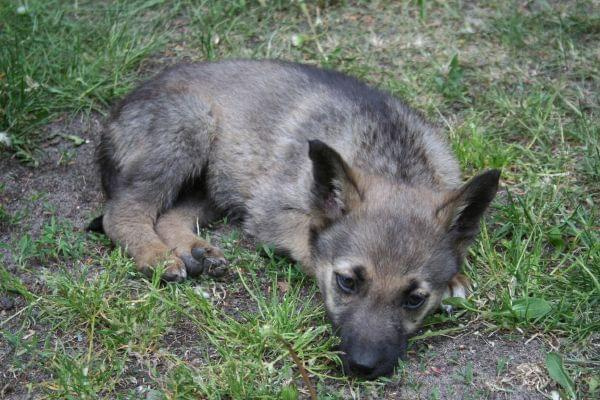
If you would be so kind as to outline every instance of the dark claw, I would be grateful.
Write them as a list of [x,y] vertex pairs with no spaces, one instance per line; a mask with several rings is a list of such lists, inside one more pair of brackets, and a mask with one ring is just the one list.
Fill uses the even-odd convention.
[[194,277],[198,276],[203,273],[204,269],[203,263],[194,257],[187,255],[181,256],[181,258],[185,265],[189,277]]

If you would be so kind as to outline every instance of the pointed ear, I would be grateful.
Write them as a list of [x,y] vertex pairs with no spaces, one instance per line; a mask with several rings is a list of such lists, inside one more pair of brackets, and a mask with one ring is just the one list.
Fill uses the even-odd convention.
[[467,245],[472,241],[479,231],[479,222],[485,211],[495,196],[497,191],[500,174],[500,170],[489,170],[473,178],[463,185],[452,197],[438,212],[443,211],[447,215],[448,227],[448,231],[454,238],[459,245]]
[[312,209],[315,216],[318,220],[318,225],[324,226],[343,215],[360,202],[360,194],[356,182],[356,174],[337,152],[320,140],[309,140],[309,157],[312,162],[312,173],[313,177],[312,190]]

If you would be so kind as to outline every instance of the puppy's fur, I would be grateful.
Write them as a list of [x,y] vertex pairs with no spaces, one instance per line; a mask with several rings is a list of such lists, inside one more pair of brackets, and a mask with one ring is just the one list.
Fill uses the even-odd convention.
[[276,61],[227,61],[174,66],[137,88],[115,108],[105,128],[98,151],[103,185],[107,200],[102,226],[111,239],[126,248],[141,270],[150,273],[155,265],[166,261],[165,280],[179,281],[205,271],[218,276],[226,265],[222,252],[194,234],[196,223],[205,224],[226,212],[241,217],[245,232],[300,261],[306,273],[316,277],[332,322],[341,336],[344,364],[348,372],[371,378],[389,373],[405,351],[407,336],[417,328],[426,314],[438,306],[445,291],[463,291],[459,269],[467,247],[479,230],[479,220],[497,191],[499,171],[487,171],[462,185],[457,161],[435,128],[399,100],[343,74],[303,65]]

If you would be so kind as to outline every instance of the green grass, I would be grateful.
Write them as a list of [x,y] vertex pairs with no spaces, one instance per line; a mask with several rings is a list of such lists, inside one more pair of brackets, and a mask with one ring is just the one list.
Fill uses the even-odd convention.
[[[44,370],[54,378],[43,384],[50,398],[95,398],[111,394],[122,380],[135,379],[135,368],[160,361],[162,368],[149,371],[155,384],[170,398],[184,398],[191,396],[250,398],[295,391],[295,372],[297,367],[289,352],[289,345],[312,377],[326,377],[339,363],[336,353],[331,350],[337,339],[332,336],[321,305],[311,299],[317,293],[314,284],[308,284],[295,267],[285,260],[272,257],[261,257],[254,252],[239,249],[235,239],[231,239],[228,256],[237,260],[233,267],[237,271],[241,288],[252,305],[245,304],[232,315],[218,306],[218,297],[207,296],[217,285],[188,283],[181,285],[161,285],[158,271],[150,282],[135,274],[132,262],[118,250],[105,254],[95,254],[93,247],[86,252],[87,256],[99,260],[100,265],[77,264],[79,243],[64,244],[61,260],[70,264],[68,268],[59,262],[43,276],[47,291],[41,295],[31,293],[14,277],[4,269],[0,269],[3,279],[3,291],[23,293],[31,302],[25,313],[44,329],[49,338],[55,334],[57,340],[40,347],[37,336],[26,338],[27,331],[24,327],[14,332],[2,331],[4,337],[16,350],[10,366],[18,372],[30,368],[33,359],[44,364]],[[197,349],[200,356],[209,354],[210,364],[196,366],[185,363],[172,350],[180,345],[177,339],[180,328],[192,334],[195,340],[186,344]],[[28,248],[28,260],[46,260],[45,248],[56,241],[44,236]],[[57,232],[58,236],[75,234],[65,223],[59,233],[55,228],[56,224],[53,220],[43,230]],[[262,293],[260,283],[269,285],[268,293]],[[267,272],[268,276],[257,278],[257,271]],[[87,239],[94,244],[103,239]]]
[[[162,62],[152,58],[162,50],[166,57],[176,57],[178,50],[176,43],[182,40],[190,41],[196,51],[195,58],[216,58],[215,39],[220,31],[225,45],[228,41],[227,35],[236,23],[237,15],[250,8],[245,1],[220,2],[216,1],[179,1],[143,0],[102,2],[90,1],[38,0],[28,2],[8,1],[0,5],[0,19],[2,26],[0,38],[0,131],[7,133],[15,154],[29,164],[37,164],[39,156],[39,144],[45,139],[43,126],[62,114],[98,112],[105,113],[111,100],[124,95],[152,64]],[[191,37],[177,31],[176,17],[186,15]]]
[[53,120],[62,112],[78,112],[105,111],[109,99],[124,94],[131,85],[136,72],[144,58],[148,57],[164,43],[164,36],[150,20],[154,2],[142,1],[113,3],[52,1],[4,2],[0,9],[2,32],[0,36],[0,75],[3,88],[0,95],[1,112],[0,130],[8,132],[17,155],[27,162],[36,163],[38,146],[43,137],[43,125]]
[[[144,0],[107,2],[27,1],[0,4],[0,132],[7,132],[13,144],[0,150],[34,166],[44,150],[46,125],[78,115],[106,114],[110,103],[128,91],[140,79],[178,60],[200,60],[230,57],[277,57],[337,68],[389,90],[440,123],[448,135],[467,177],[484,168],[503,168],[502,187],[479,238],[472,247],[464,270],[476,287],[470,300],[454,304],[463,309],[451,316],[433,314],[413,342],[417,347],[438,336],[472,332],[511,334],[523,341],[536,335],[563,355],[565,372],[573,380],[578,398],[592,398],[598,394],[598,356],[593,354],[600,329],[600,91],[599,57],[600,13],[593,1],[512,3],[496,1],[476,3],[455,1],[371,2],[155,1]],[[31,197],[16,211],[0,204],[0,228],[14,233],[2,247],[10,256],[0,260],[0,292],[22,299],[22,306],[0,321],[0,335],[11,350],[2,361],[15,376],[29,377],[30,390],[47,398],[297,398],[308,393],[288,347],[296,353],[323,398],[369,397],[384,394],[386,385],[401,382],[410,393],[428,393],[423,397],[444,399],[444,387],[426,388],[415,371],[401,367],[395,377],[370,383],[340,379],[335,343],[314,286],[294,266],[265,249],[249,249],[235,230],[219,242],[233,262],[233,279],[226,282],[204,281],[165,286],[139,277],[130,260],[117,250],[110,250],[106,238],[83,234],[63,218],[45,216],[42,227],[31,232],[20,221],[30,221],[28,201],[41,201]],[[486,398],[477,376],[477,365],[457,365],[452,380],[467,387],[463,395],[470,398]],[[505,358],[497,360],[497,376],[511,372],[513,364]],[[63,163],[68,164],[74,155],[65,153]],[[0,183],[0,200],[7,185]],[[31,285],[32,275],[42,283]]]

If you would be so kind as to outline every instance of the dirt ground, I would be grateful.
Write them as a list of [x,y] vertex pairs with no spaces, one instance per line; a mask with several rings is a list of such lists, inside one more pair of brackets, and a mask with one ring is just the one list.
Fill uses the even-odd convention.
[[[458,398],[535,399],[545,398],[549,388],[549,380],[543,367],[544,344],[536,338],[527,338],[514,331],[511,335],[498,333],[489,335],[480,333],[481,323],[475,320],[458,336],[429,339],[420,342],[409,354],[410,358],[403,373],[392,378],[383,391],[385,398]],[[45,156],[38,168],[32,169],[13,159],[3,157],[0,161],[1,180],[5,186],[1,201],[10,213],[24,213],[21,222],[10,227],[2,226],[0,232],[0,242],[9,243],[26,231],[36,236],[44,222],[53,216],[66,218],[78,229],[83,229],[90,218],[102,209],[102,195],[93,156],[101,125],[100,116],[90,116],[56,122],[48,127],[48,139],[45,145]],[[26,399],[27,385],[45,380],[44,372],[31,370],[26,374],[12,376],[6,373],[0,374],[0,389],[7,399]],[[37,271],[31,268],[21,269],[14,264],[9,249],[0,249],[5,255],[6,267],[36,293],[44,290]],[[198,362],[199,352],[190,351],[201,338],[183,325],[180,332],[173,333],[178,339],[175,351],[191,363]],[[0,320],[4,320],[18,312],[25,302],[14,294],[5,294],[3,300],[6,304],[0,315]],[[348,397],[372,397],[370,393],[353,393],[350,385],[345,389],[340,381],[328,382],[347,391]],[[9,356],[11,349],[7,342],[0,341],[0,361]],[[86,141],[77,147],[69,140],[64,139],[63,134],[77,135]],[[19,325],[19,315],[8,324],[8,330]],[[248,296],[232,288],[233,296]],[[65,152],[71,152],[70,160],[65,163]],[[246,299],[241,297],[237,303],[244,303]]]

